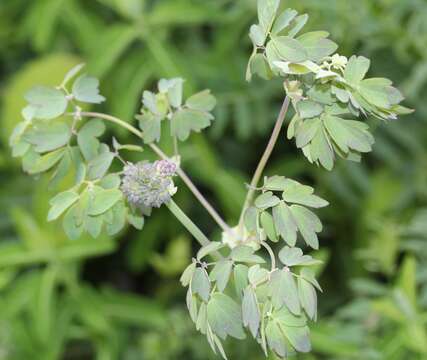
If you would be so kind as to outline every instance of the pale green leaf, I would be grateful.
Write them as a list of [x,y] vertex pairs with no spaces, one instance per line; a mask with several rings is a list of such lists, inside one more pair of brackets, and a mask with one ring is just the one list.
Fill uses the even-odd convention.
[[231,253],[230,256],[232,260],[237,262],[258,263],[263,263],[265,262],[260,256],[254,255],[254,251],[255,251],[252,247],[244,245],[241,245],[234,248]]
[[273,218],[268,212],[265,211],[261,213],[260,219],[261,225],[265,232],[267,236],[271,241],[276,242],[278,241],[277,235],[275,230]]
[[197,320],[198,311],[197,306],[197,299],[196,295],[194,295],[190,289],[188,289],[186,297],[186,302],[187,308],[189,312],[191,318],[193,322],[196,322]]
[[211,281],[215,281],[218,289],[219,291],[223,292],[227,285],[232,271],[233,266],[233,262],[229,260],[221,260],[216,263],[210,274],[210,277]]
[[255,206],[258,208],[263,210],[272,207],[276,206],[280,201],[281,200],[270,191],[268,191],[258,196],[255,200]]
[[169,80],[165,79],[160,80],[158,85],[160,93],[166,93],[168,97],[169,102],[172,106],[176,108],[180,107],[182,103],[183,91],[183,86],[184,80],[181,78],[174,78]]
[[29,91],[25,94],[25,98],[29,103],[33,109],[33,117],[40,119],[52,119],[57,117],[63,114],[66,110],[68,103],[65,94],[61,91],[57,89],[44,86],[36,86]]
[[381,78],[373,78],[371,79],[365,79],[360,82],[359,91],[362,96],[370,103],[378,107],[385,109],[389,109],[392,105],[390,101],[389,94],[389,88],[391,87],[391,83],[389,80]]
[[323,106],[320,104],[311,100],[302,100],[297,103],[297,107],[299,114],[300,117],[304,119],[305,118],[313,118],[319,116],[323,111]]
[[139,121],[139,126],[143,133],[143,139],[145,143],[149,143],[156,142],[160,141],[161,133],[161,125],[162,117],[154,114],[150,112],[145,112],[141,115],[137,115],[136,117]]
[[194,262],[192,262],[184,271],[180,279],[182,286],[187,287],[190,283],[193,277],[196,267],[196,263]]
[[181,141],[185,141],[190,135],[191,131],[200,132],[201,130],[210,126],[211,122],[214,118],[211,114],[203,111],[188,109],[181,109],[175,113],[171,121],[171,134],[176,137]]
[[48,202],[51,206],[47,218],[48,221],[56,220],[59,217],[72,205],[79,199],[79,194],[73,191],[66,191],[57,195]]
[[273,217],[276,230],[279,235],[283,238],[285,242],[291,246],[295,245],[297,237],[297,226],[288,206],[282,202],[277,205],[277,206],[273,208]]
[[298,37],[298,39],[306,50],[308,55],[309,59],[315,62],[320,62],[326,57],[332,55],[338,49],[338,45],[332,41],[326,38],[330,35],[326,32],[320,31],[310,32]]
[[302,122],[300,124],[295,132],[296,144],[298,148],[300,148],[304,147],[311,142],[319,130],[321,123],[320,119],[318,118],[314,118],[316,119],[309,119]]
[[108,175],[101,179],[101,180],[99,183],[99,185],[105,189],[115,189],[119,188],[121,181],[120,176],[117,174],[108,174]]
[[205,90],[200,92],[193,95],[187,99],[186,104],[187,107],[192,110],[207,112],[211,112],[215,107],[216,105],[216,101],[215,97],[211,94],[210,90]]
[[35,174],[47,171],[60,161],[64,155],[66,149],[62,148],[38,157],[33,161],[29,165],[25,170],[30,174]]
[[255,287],[266,281],[268,279],[269,273],[265,268],[261,268],[260,265],[257,264],[250,267],[247,274],[249,282]]
[[250,70],[252,74],[256,74],[257,75],[261,78],[266,80],[270,80],[272,77],[272,72],[270,67],[266,58],[263,54],[258,53],[253,56],[250,60]]
[[91,238],[97,238],[100,234],[102,231],[103,220],[103,216],[86,216],[84,222],[84,227],[87,232],[93,237]]
[[294,279],[292,273],[287,269],[282,270],[277,270],[271,274],[271,279],[269,285],[269,293],[271,297],[272,302],[275,309],[279,309],[285,305],[289,310],[291,312],[296,315],[300,315],[301,312],[300,303],[298,296],[298,290]]
[[282,191],[285,189],[287,182],[285,177],[283,176],[276,176],[278,175],[271,177],[265,179],[264,183],[264,187],[266,190],[275,191]]
[[258,211],[255,207],[251,206],[252,207],[247,208],[244,214],[244,224],[246,228],[249,232],[255,231],[257,229],[257,225]]
[[267,325],[265,330],[267,342],[271,350],[281,358],[287,358],[288,352],[286,342],[283,334],[277,322],[273,320],[270,320]]
[[266,33],[263,28],[259,25],[255,25],[255,24],[251,26],[250,29],[249,35],[254,45],[259,46],[263,46],[265,42],[266,38]]
[[104,102],[105,98],[99,94],[99,80],[94,77],[89,76],[85,75],[81,75],[83,76],[78,77],[74,83],[72,89],[72,93],[76,100],[87,103],[98,104]]
[[280,4],[280,0],[258,0],[258,14],[259,22],[265,33],[269,32],[271,28],[275,18]]
[[304,265],[316,265],[321,263],[320,261],[314,260],[311,256],[307,255],[303,255],[302,249],[297,248],[293,248],[286,246],[282,248],[278,255],[280,260],[284,265],[289,267],[293,266]]
[[308,21],[309,17],[307,14],[303,14],[303,15],[298,16],[292,23],[288,33],[288,36],[292,38],[298,34]]
[[242,296],[244,290],[248,284],[248,267],[242,264],[238,264],[234,266],[234,271],[233,275],[235,288],[237,294],[239,298]]
[[309,207],[318,208],[324,207],[330,205],[327,201],[313,194],[313,188],[301,184],[295,181],[288,179],[288,185],[282,194],[283,199],[287,202],[299,204],[304,205]]
[[140,230],[144,229],[143,228],[144,224],[145,221],[143,216],[139,216],[135,215],[129,213],[127,216],[127,219],[130,225],[132,225],[135,229]]
[[300,276],[309,282],[320,291],[322,291],[320,285],[316,279],[315,276],[316,275],[314,270],[306,267],[303,267],[300,272]]
[[124,197],[120,190],[116,189],[112,189],[106,190],[101,188],[97,188],[92,199],[91,200],[88,211],[88,214],[92,216],[96,216],[104,213],[115,205],[119,201]]
[[109,152],[105,152],[100,154],[91,160],[88,164],[88,177],[91,181],[92,180],[98,179],[104,177],[111,165],[114,158],[115,157],[113,153]]
[[314,288],[311,283],[300,277],[298,280],[298,291],[299,297],[301,304],[307,315],[311,320],[316,320],[317,316],[317,297],[316,292]]
[[334,163],[334,153],[332,148],[326,137],[323,126],[318,128],[318,130],[312,141],[310,145],[310,152],[312,161],[316,162],[318,161],[324,168],[328,170],[332,170]]
[[111,236],[115,235],[121,231],[124,227],[126,224],[126,220],[127,210],[123,202],[124,201],[119,201],[107,212],[111,211],[112,213],[112,217],[111,222],[106,224],[106,228],[107,234]]
[[316,233],[321,231],[322,227],[320,221],[314,213],[302,206],[296,205],[292,205],[290,208],[294,220],[298,227],[298,229],[307,244],[314,249],[318,249],[319,245],[317,235]]
[[302,353],[307,353],[311,351],[311,346],[309,334],[309,329],[307,326],[301,327],[294,327],[283,325],[281,327],[286,337],[295,350]]
[[370,67],[370,60],[362,56],[356,57],[358,56],[352,56],[349,60],[344,72],[344,77],[347,82],[353,85],[358,85],[360,81],[364,79]]
[[224,340],[229,336],[239,339],[243,339],[246,337],[242,326],[243,326],[241,310],[239,306],[236,302],[226,295],[221,293],[214,293],[212,296],[208,304],[207,310],[208,316],[208,322],[214,333]]
[[202,334],[206,334],[207,330],[207,306],[205,303],[201,303],[198,314],[196,322],[196,329],[202,333]]
[[197,260],[199,260],[199,261],[206,256],[215,252],[224,247],[224,244],[220,242],[212,242],[204,246],[198,251],[197,256]]
[[48,124],[46,123],[42,124],[39,124],[28,131],[23,136],[26,141],[34,146],[34,151],[41,153],[52,151],[67,145],[72,135],[70,127],[66,123],[62,122],[56,122]]
[[72,240],[74,240],[78,239],[81,235],[83,231],[83,227],[82,223],[80,224],[77,223],[77,206],[75,205],[68,209],[63,219],[63,227],[64,231],[68,237]]
[[89,161],[95,157],[98,153],[100,143],[97,137],[100,137],[105,131],[105,125],[103,121],[99,119],[94,119],[86,123],[85,123],[78,133],[77,140],[79,147],[85,159]]
[[307,53],[301,43],[296,40],[286,36],[280,36],[274,37],[271,40],[275,49],[281,60],[285,60],[290,62],[297,63],[303,62],[308,59]]
[[85,65],[86,64],[82,63],[75,66],[67,72],[61,85],[61,87],[65,87],[69,81],[75,77],[83,68]]
[[243,325],[249,328],[254,338],[257,338],[258,331],[260,326],[261,316],[257,299],[256,295],[252,287],[248,286],[244,291],[242,302],[242,313]]
[[296,10],[292,9],[287,9],[279,15],[274,23],[274,25],[271,32],[273,35],[277,35],[288,27],[295,18],[297,17],[298,13]]
[[209,299],[211,287],[210,281],[207,273],[205,269],[199,267],[195,269],[191,283],[191,290],[193,294],[198,294],[203,301],[207,302]]

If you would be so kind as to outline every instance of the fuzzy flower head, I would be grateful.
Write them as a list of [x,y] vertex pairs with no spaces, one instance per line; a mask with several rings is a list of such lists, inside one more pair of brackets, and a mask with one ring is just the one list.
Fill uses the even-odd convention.
[[151,163],[146,161],[137,163],[127,163],[123,170],[121,189],[128,200],[133,206],[143,208],[158,208],[169,201],[176,191],[172,178],[175,174],[176,170],[176,165],[172,162],[165,160],[162,160]]

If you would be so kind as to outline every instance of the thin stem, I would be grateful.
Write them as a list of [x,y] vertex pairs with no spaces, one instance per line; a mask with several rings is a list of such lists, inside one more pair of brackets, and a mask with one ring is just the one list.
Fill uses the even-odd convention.
[[[232,234],[231,229],[218,213],[212,206],[205,198],[186,174],[180,167],[177,167],[177,173],[190,190],[198,200],[205,208],[208,212],[221,228],[222,230]],[[101,113],[93,112],[81,112],[81,116],[101,118],[102,119],[109,121],[129,130],[129,131],[137,136],[142,139],[144,134],[139,130],[128,123],[120,119],[110,115]],[[170,160],[168,156],[155,144],[148,144],[153,151],[161,158],[166,160]]]
[[175,157],[178,157],[179,155],[179,153],[178,140],[176,136],[173,137],[174,149],[174,153]]
[[167,205],[169,209],[173,214],[184,226],[195,238],[200,244],[200,245],[204,246],[209,245],[210,241],[203,233],[183,211],[179,207],[172,199]]
[[[179,167],[177,169],[177,173],[181,178],[193,194],[198,200],[205,208],[221,228],[222,230],[227,232],[233,234],[230,228],[227,224],[218,213],[212,206],[205,198],[191,180],[185,172]],[[169,159],[158,146],[154,144],[149,144],[153,151],[157,153],[161,157],[165,159]]]
[[90,117],[94,117],[106,120],[116,124],[124,128],[125,128],[137,136],[141,138],[143,137],[143,133],[139,130],[123,120],[122,120],[118,118],[107,114],[94,112],[81,112],[80,115],[83,116]]
[[[206,236],[199,228],[180,208],[172,199],[167,205],[168,208],[172,213],[182,224],[193,236],[197,240],[201,246],[205,246],[210,244],[210,240]],[[218,252],[215,252],[212,254],[215,259],[221,259],[222,255]]]
[[243,221],[243,217],[246,210],[250,205],[253,199],[254,194],[258,184],[274,148],[281,131],[289,106],[290,102],[290,98],[286,96],[283,103],[279,114],[269,141],[263,155],[260,160],[257,167],[250,184],[249,188],[242,211],[239,222],[239,225],[241,225]]
[[276,261],[274,253],[271,247],[265,242],[261,242],[261,245],[268,251],[271,261],[271,272],[273,272],[276,268]]

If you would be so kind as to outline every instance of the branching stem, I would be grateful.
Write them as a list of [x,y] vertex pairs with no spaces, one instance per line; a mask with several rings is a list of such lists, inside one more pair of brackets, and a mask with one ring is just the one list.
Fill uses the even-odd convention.
[[194,237],[200,244],[202,246],[209,245],[210,241],[203,233],[183,211],[179,207],[172,199],[167,205],[169,209],[173,214],[184,226]]
[[[221,228],[222,230],[232,234],[231,229],[209,202],[205,198],[191,180],[185,172],[179,167],[177,169],[177,173],[193,194]],[[81,112],[80,115],[82,116],[98,118],[114,123],[128,130],[135,135],[142,139],[143,139],[143,133],[139,130],[130,124],[116,117],[106,114],[94,112]],[[148,144],[153,151],[161,158],[166,160],[170,160],[168,156],[155,144]]]
[[250,205],[254,197],[255,191],[270,157],[280,134],[285,118],[289,108],[290,103],[290,99],[287,95],[284,100],[269,141],[265,150],[259,162],[250,184],[248,188],[249,188],[241,214],[239,222],[239,226],[241,226],[243,222],[243,217],[246,210]]
[[266,249],[269,254],[271,261],[271,272],[273,272],[276,268],[276,261],[274,253],[271,247],[265,242],[261,242],[261,245]]
[[[168,208],[172,213],[199,243],[201,246],[205,246],[209,244],[210,240],[206,236],[200,229],[181,209],[172,199],[167,205]],[[215,259],[221,259],[222,255],[218,252],[212,254]]]

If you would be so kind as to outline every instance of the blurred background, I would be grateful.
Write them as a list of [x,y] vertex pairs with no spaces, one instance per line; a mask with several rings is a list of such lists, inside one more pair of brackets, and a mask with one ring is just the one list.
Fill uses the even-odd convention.
[[[90,73],[100,78],[102,93],[108,101],[98,109],[130,121],[139,110],[142,89],[154,89],[159,78],[177,76],[185,77],[187,93],[209,87],[218,98],[215,123],[204,135],[194,135],[182,148],[183,166],[231,224],[236,224],[245,193],[244,182],[248,181],[263,150],[283,96],[280,80],[268,82],[257,80],[250,84],[244,81],[246,62],[251,48],[247,33],[256,15],[256,0],[1,0],[0,5],[0,270],[0,359],[200,360],[215,359],[204,337],[196,333],[185,308],[185,292],[177,280],[198,246],[164,208],[149,217],[142,231],[128,229],[115,238],[67,240],[60,225],[45,222],[50,194],[46,189],[47,179],[35,180],[22,173],[18,160],[11,158],[7,140],[20,115],[25,91],[35,84],[57,85],[73,65],[85,61]],[[368,120],[375,130],[376,144],[373,153],[365,156],[362,165],[340,161],[332,173],[311,166],[293,144],[281,139],[267,173],[285,175],[314,186],[332,205],[318,214],[326,226],[321,236],[321,252],[316,255],[324,260],[324,266],[318,270],[324,293],[319,296],[320,316],[312,331],[313,353],[297,357],[306,360],[386,359],[390,360],[427,359],[427,77],[427,0],[286,0],[286,6],[311,14],[307,30],[329,30],[343,55],[360,54],[372,59],[371,75],[391,78],[407,97],[406,105],[416,109],[416,113],[389,124]],[[182,185],[175,199],[195,221],[216,240],[220,235],[214,224],[188,191]],[[250,339],[240,343],[231,341],[226,344],[230,359],[263,360],[262,350]],[[117,128],[110,127],[108,132],[124,142],[136,140]],[[170,144],[160,144],[167,152]]]

